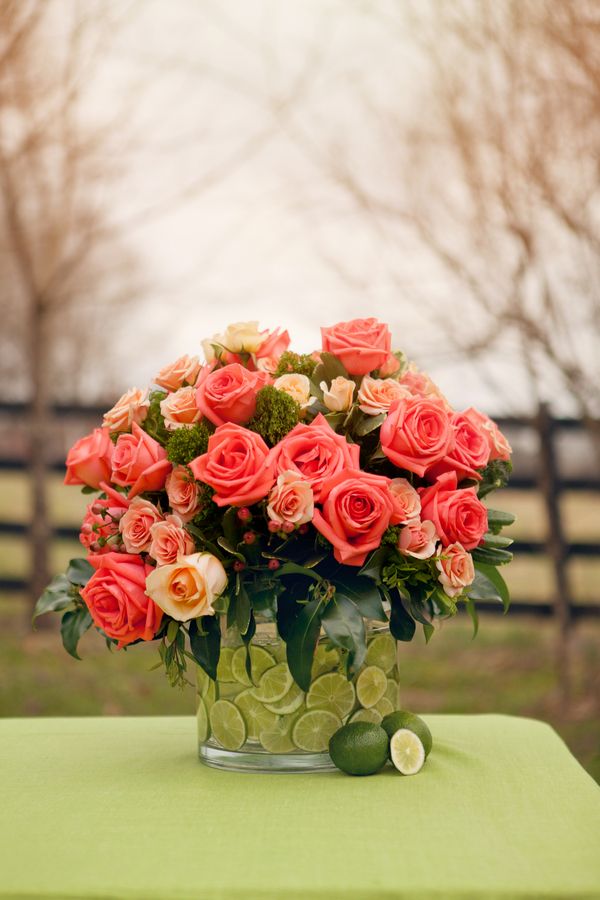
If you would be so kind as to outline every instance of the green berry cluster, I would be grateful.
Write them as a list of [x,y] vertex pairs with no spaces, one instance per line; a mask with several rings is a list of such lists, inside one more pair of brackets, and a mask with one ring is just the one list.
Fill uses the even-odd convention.
[[297,424],[300,418],[300,407],[290,395],[271,386],[267,385],[258,392],[256,400],[256,412],[247,427],[260,435],[269,446],[274,446]]

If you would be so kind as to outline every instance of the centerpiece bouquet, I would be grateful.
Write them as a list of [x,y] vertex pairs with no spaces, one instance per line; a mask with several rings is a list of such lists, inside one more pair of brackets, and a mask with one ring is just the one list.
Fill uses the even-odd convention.
[[291,352],[287,331],[259,331],[257,322],[238,323],[203,343],[206,362],[186,355],[161,370],[148,390],[129,389],[105,415],[102,425],[75,443],[67,457],[65,482],[95,496],[88,506],[79,536],[88,557],[72,560],[65,574],[54,579],[38,602],[35,614],[61,611],[64,648],[76,658],[79,639],[92,625],[111,648],[154,641],[171,684],[185,684],[190,662],[197,671],[197,707],[201,757],[217,765],[279,765],[290,768],[324,765],[329,737],[348,720],[378,721],[398,706],[397,641],[410,641],[419,625],[428,641],[439,621],[455,615],[463,603],[477,628],[476,600],[494,600],[508,606],[508,591],[497,567],[511,560],[510,540],[499,533],[514,517],[487,507],[482,498],[507,482],[511,448],[493,420],[473,408],[456,412],[429,377],[392,348],[389,327],[369,317],[322,328],[322,348],[308,355]]

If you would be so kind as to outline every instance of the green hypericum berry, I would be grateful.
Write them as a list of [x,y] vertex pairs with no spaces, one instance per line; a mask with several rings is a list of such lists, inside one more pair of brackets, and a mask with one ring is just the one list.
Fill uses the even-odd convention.
[[374,774],[380,770],[387,761],[389,752],[389,739],[387,733],[380,725],[363,721],[354,721],[344,726],[334,734],[329,743],[329,753],[332,760],[339,769],[347,774],[359,776]]
[[399,730],[408,730],[414,733],[419,738],[422,743],[424,748],[425,756],[428,756],[432,748],[432,737],[431,732],[426,723],[417,715],[408,711],[402,710],[397,710],[384,717],[382,721],[382,726],[385,730],[390,738]]
[[180,428],[174,431],[168,438],[166,445],[167,458],[175,465],[186,465],[194,459],[206,452],[210,435],[209,431],[205,423],[200,422],[189,428]]
[[300,418],[300,407],[290,395],[268,384],[257,393],[255,415],[246,426],[260,435],[269,446],[274,446],[297,424]]
[[285,351],[280,357],[277,368],[274,374],[275,379],[285,374],[296,373],[304,375],[311,378],[318,363],[308,354],[297,354],[291,351]]

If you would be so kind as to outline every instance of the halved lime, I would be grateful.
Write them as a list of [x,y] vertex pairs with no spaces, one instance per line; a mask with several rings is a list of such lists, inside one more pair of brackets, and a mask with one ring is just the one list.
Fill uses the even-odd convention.
[[205,704],[201,697],[197,696],[196,700],[197,706],[196,712],[197,720],[197,727],[198,739],[201,743],[208,739],[210,731],[208,715],[207,709]]
[[245,646],[241,646],[235,650],[231,662],[231,667],[232,673],[236,681],[248,687],[258,684],[263,673],[267,670],[275,666],[275,660],[272,655],[262,647],[250,645],[250,654],[252,674],[252,682],[249,678],[246,669],[246,664],[247,650]]
[[358,676],[356,684],[356,692],[358,700],[363,708],[369,708],[375,706],[384,695],[387,688],[387,678],[384,671],[380,668],[376,666],[367,666]]
[[311,673],[313,680],[322,674],[336,670],[340,663],[340,659],[338,651],[334,648],[328,648],[323,644],[318,644],[314,655]]
[[230,647],[221,647],[217,671],[217,680],[220,682],[235,682],[235,677],[232,671],[232,660],[235,650]]
[[390,634],[379,634],[371,639],[368,644],[366,656],[366,661],[367,665],[373,665],[377,666],[387,673],[391,671],[396,662],[396,653],[397,651],[396,642]]
[[425,751],[426,756],[428,756],[432,748],[433,743],[431,731],[425,722],[417,715],[409,711],[403,710],[396,710],[382,718],[382,725],[390,738],[398,729],[406,729],[410,730],[418,736],[422,743]]
[[377,703],[374,708],[374,709],[378,711],[382,718],[394,712],[395,707],[389,699],[385,695]]
[[271,712],[260,702],[253,696],[252,689],[248,688],[241,693],[235,698],[234,702],[241,712],[247,727],[247,735],[248,739],[257,740],[261,730],[271,728],[275,725],[277,718],[275,714]]
[[211,708],[209,718],[212,735],[223,748],[232,751],[239,750],[246,741],[247,733],[246,725],[239,709],[230,700],[217,700]]
[[353,709],[355,701],[355,690],[353,684],[342,675],[334,672],[329,672],[318,677],[310,686],[306,700],[307,709],[318,709],[330,711],[341,719],[345,718]]
[[265,703],[265,707],[271,712],[277,715],[288,715],[298,710],[304,701],[305,694],[294,681],[290,688],[281,700],[272,703]]
[[390,742],[390,756],[393,764],[399,772],[405,775],[412,775],[418,773],[421,769],[425,761],[425,751],[422,742],[416,734],[408,729],[400,729],[392,735]]
[[355,722],[357,721],[375,724],[380,724],[383,718],[376,708],[372,708],[364,709],[359,709],[350,717],[349,722]]
[[282,700],[292,686],[293,680],[291,673],[286,663],[282,662],[268,669],[262,674],[257,687],[253,688],[253,694],[256,699],[265,704],[272,704]]
[[309,752],[325,752],[328,748],[330,737],[343,725],[338,716],[326,710],[313,709],[300,716],[293,726],[292,737],[293,742],[298,749]]
[[261,730],[259,736],[259,740],[264,749],[271,753],[288,753],[293,751],[295,747],[291,739],[291,734],[295,718],[293,715],[279,716],[271,728]]

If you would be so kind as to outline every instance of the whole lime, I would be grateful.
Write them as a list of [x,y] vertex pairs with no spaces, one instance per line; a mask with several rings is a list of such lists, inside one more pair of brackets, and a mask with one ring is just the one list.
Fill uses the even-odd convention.
[[407,729],[411,731],[420,738],[423,745],[426,758],[432,749],[432,737],[431,732],[426,723],[417,715],[411,712],[403,710],[398,710],[385,716],[382,721],[381,726],[386,732],[389,739],[400,729]]
[[339,729],[332,737],[329,742],[329,753],[332,760],[339,769],[347,774],[360,776],[374,774],[379,771],[388,759],[389,749],[389,739],[387,733],[380,725],[362,721],[356,721],[348,724]]

